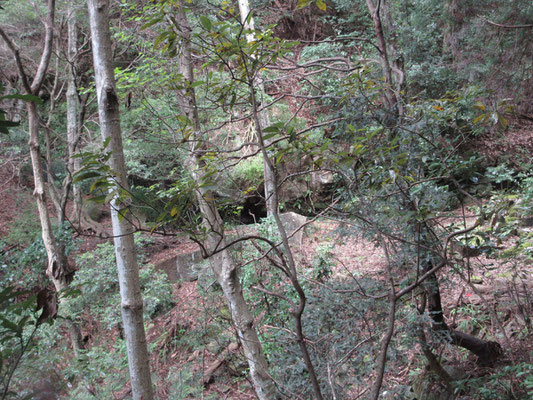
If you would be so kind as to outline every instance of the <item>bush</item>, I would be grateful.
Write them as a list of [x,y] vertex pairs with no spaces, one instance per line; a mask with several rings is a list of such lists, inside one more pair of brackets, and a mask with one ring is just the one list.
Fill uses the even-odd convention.
[[[105,243],[97,246],[95,250],[77,256],[76,261],[79,269],[72,283],[72,287],[79,287],[81,295],[69,302],[70,309],[73,314],[78,316],[85,311],[90,311],[93,315],[97,315],[101,322],[106,324],[110,328],[120,323],[120,300],[118,278],[116,269],[114,248],[111,243]],[[149,264],[140,268],[140,281],[144,304],[145,317],[152,318],[158,313],[168,310],[173,304],[172,299],[172,286],[163,272],[155,270],[153,265]],[[139,236],[135,236],[137,245],[142,244],[143,239]],[[141,262],[143,255],[138,255]]]

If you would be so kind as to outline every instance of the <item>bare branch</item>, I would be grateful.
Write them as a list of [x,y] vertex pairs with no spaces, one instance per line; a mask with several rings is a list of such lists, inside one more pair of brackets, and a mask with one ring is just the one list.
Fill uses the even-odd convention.
[[31,92],[31,88],[28,81],[28,78],[24,70],[22,62],[20,55],[19,50],[3,29],[0,26],[0,35],[4,40],[9,48],[12,52],[14,56],[19,74],[23,84],[25,90],[29,95]]
[[533,24],[512,25],[496,23],[478,14],[476,14],[477,17],[481,19],[488,24],[499,28],[506,29],[526,29],[533,28]]
[[43,53],[41,57],[40,63],[30,88],[32,94],[38,94],[40,88],[43,82],[50,60],[52,54],[53,42],[53,29],[55,13],[55,0],[48,0],[48,11],[46,19],[45,26],[46,33]]

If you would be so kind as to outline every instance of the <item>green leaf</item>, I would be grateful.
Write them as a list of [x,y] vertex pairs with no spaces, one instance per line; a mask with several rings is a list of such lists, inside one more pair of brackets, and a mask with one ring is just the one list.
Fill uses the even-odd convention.
[[251,12],[249,12],[249,13],[246,20],[246,25],[249,26],[251,22],[253,16]]
[[147,29],[147,28],[152,26],[159,22],[160,22],[163,20],[163,16],[159,16],[150,20],[141,27],[141,30]]
[[263,140],[267,140],[272,138],[276,136],[278,132],[274,132],[272,133],[268,133],[270,134],[263,135]]
[[283,123],[279,122],[263,129],[263,132],[266,133],[274,132],[276,133],[280,132],[281,128],[283,127]]
[[28,102],[32,102],[36,103],[40,105],[44,103],[43,102],[41,98],[37,96],[33,95],[11,94],[13,95],[7,95],[2,97],[5,99],[17,99],[22,100]]
[[103,147],[104,149],[107,148],[107,147],[109,144],[111,140],[111,136],[110,136],[106,138],[103,143]]
[[16,324],[1,316],[0,317],[1,321],[1,325],[6,329],[13,332],[18,332],[19,330],[17,324]]
[[326,11],[326,3],[322,0],[316,0],[316,4],[319,9],[323,11]]
[[480,115],[473,120],[473,124],[476,124],[481,121],[485,122],[484,121],[486,120],[487,116],[486,114],[482,114]]
[[196,80],[198,81],[194,81],[191,85],[190,84],[191,88],[195,88],[201,86],[205,84],[205,81],[200,80]]
[[99,204],[104,204],[106,201],[107,195],[98,195],[100,196],[95,196],[90,198],[89,201]]
[[207,31],[211,31],[212,25],[212,24],[209,18],[205,16],[200,16],[199,19],[201,24]]
[[84,180],[96,177],[101,177],[101,173],[97,171],[89,171],[84,173],[78,174],[76,174],[76,176],[72,183],[75,183]]

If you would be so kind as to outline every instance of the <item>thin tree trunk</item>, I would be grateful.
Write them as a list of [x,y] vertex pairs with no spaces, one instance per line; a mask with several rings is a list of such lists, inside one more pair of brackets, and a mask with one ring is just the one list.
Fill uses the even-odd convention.
[[[67,91],[66,96],[67,118],[68,173],[70,178],[74,173],[80,169],[81,159],[73,157],[77,152],[80,136],[80,120],[79,116],[80,104],[76,83],[76,76],[78,31],[75,10],[72,2],[69,2],[67,13],[68,38],[67,47]],[[79,217],[81,210],[81,193],[78,185],[73,185],[72,189],[73,197],[73,209],[71,215],[74,222],[79,223]]]
[[[255,391],[260,400],[271,400],[280,398],[268,372],[268,366],[263,350],[253,323],[253,319],[243,295],[236,264],[228,250],[217,251],[226,247],[223,225],[212,193],[201,186],[205,183],[204,164],[202,153],[207,149],[200,132],[200,124],[197,111],[195,93],[193,87],[189,87],[180,92],[180,108],[192,123],[194,131],[194,139],[191,143],[190,156],[188,161],[193,178],[198,185],[196,196],[207,232],[206,248],[207,256],[211,256],[211,264],[218,282],[222,288],[225,297],[247,361]],[[179,8],[177,17],[176,26],[182,36],[183,40],[179,62],[179,69],[188,84],[192,84],[194,80],[190,44],[190,28],[183,9]]]
[[[263,156],[264,178],[264,187],[267,215],[272,216],[277,205],[277,203],[274,197],[276,172],[275,168],[270,168],[267,161]],[[254,30],[254,20],[250,8],[248,0],[238,0],[241,19],[241,22],[246,30]],[[257,134],[270,125],[270,120],[267,109],[258,111],[258,117],[254,121]],[[263,80],[260,72],[258,72],[255,82],[252,82],[252,91],[255,87],[259,88],[259,97],[261,100],[257,106],[260,108],[265,95]],[[247,43],[255,40],[253,32],[246,35]],[[265,144],[267,148],[267,155],[268,153],[268,147],[272,144],[268,140]]]
[[323,399],[318,379],[308,350],[303,331],[302,317],[305,309],[306,301],[305,293],[299,282],[297,269],[292,250],[290,246],[286,230],[281,220],[279,213],[278,201],[279,197],[274,164],[269,156],[267,146],[263,138],[263,133],[260,122],[260,114],[255,92],[254,91],[252,77],[249,76],[250,95],[252,102],[252,113],[257,129],[258,142],[263,156],[265,168],[265,177],[267,170],[272,180],[272,191],[270,195],[272,203],[271,212],[279,232],[281,236],[287,262],[289,278],[298,296],[299,302],[291,311],[294,320],[297,342],[299,346],[309,374],[315,397],[318,400]]
[[381,234],[379,232],[378,237],[386,257],[386,274],[389,285],[389,293],[388,297],[389,303],[389,309],[387,321],[387,328],[385,334],[382,339],[379,357],[376,364],[377,376],[372,390],[371,397],[372,400],[378,400],[385,373],[388,349],[394,333],[396,314],[396,307],[397,301],[395,289],[395,284],[391,268],[392,263],[389,251],[388,246]]
[[115,195],[111,203],[111,213],[117,265],[121,298],[121,308],[127,351],[132,392],[134,400],[152,400],[153,396],[148,353],[143,320],[143,303],[139,281],[139,274],[133,235],[134,229],[128,219],[121,216],[128,212],[127,207],[118,195],[117,191],[128,190],[120,124],[118,97],[116,92],[112,59],[111,39],[109,21],[109,0],[88,0],[89,19],[92,36],[92,44],[99,117],[102,140],[109,141],[109,147],[112,152],[109,162],[109,166],[115,175],[112,180]]
[[381,0],[377,0],[377,5],[374,4],[373,0],[366,0],[367,6],[372,17],[377,40],[378,42],[378,49],[380,53],[380,57],[383,75],[385,79],[385,87],[383,93],[383,101],[389,112],[395,112],[395,107],[397,102],[393,87],[392,68],[389,59],[385,37],[380,16]]
[[[48,263],[46,273],[52,281],[57,292],[67,287],[73,275],[73,271],[68,264],[62,248],[57,243],[52,230],[52,226],[48,209],[45,189],[44,174],[42,163],[42,156],[39,143],[39,116],[36,104],[32,102],[27,102],[27,106],[29,133],[29,144],[34,180],[34,194],[38,208],[42,238],[47,253]],[[41,87],[47,71],[52,53],[55,10],[55,0],[48,0],[47,5],[48,12],[44,21],[45,27],[45,38],[43,51],[39,65],[33,80],[30,84],[22,63],[19,50],[4,31],[0,27],[0,35],[14,55],[20,77],[26,94],[37,96]]]
[[48,260],[47,274],[53,282],[57,292],[67,287],[71,280],[73,272],[68,265],[67,260],[61,248],[58,244],[53,234],[51,222],[46,199],[42,162],[42,158],[39,143],[39,118],[37,108],[35,103],[29,102],[27,106],[29,122],[29,131],[30,135],[29,144],[33,170],[34,180],[34,194],[38,208],[42,237],[47,254]]

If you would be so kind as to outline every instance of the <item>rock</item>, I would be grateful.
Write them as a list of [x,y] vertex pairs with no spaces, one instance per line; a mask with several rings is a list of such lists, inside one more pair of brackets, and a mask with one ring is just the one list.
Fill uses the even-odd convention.
[[[302,227],[307,221],[307,217],[293,212],[280,213],[280,218],[285,229],[291,245],[298,248],[302,246],[303,239],[307,233],[307,226]],[[242,225],[235,227],[234,232],[228,235],[228,243],[237,239],[237,238],[252,235],[259,235],[254,223],[253,225],[248,224],[246,225]],[[237,243],[231,249],[239,251],[242,247],[242,243]]]
[[391,389],[392,390],[385,391],[380,395],[380,399],[387,400],[395,400],[399,399],[406,400],[418,400],[414,396],[410,386],[406,385],[398,385]]
[[[412,389],[414,394],[413,398],[420,400],[450,400],[454,398],[454,396],[440,379],[431,371],[427,370],[415,377],[412,383]],[[448,373],[453,380],[461,380],[467,377],[466,371],[459,367],[448,365],[443,365],[444,370]]]
[[306,227],[301,227],[307,222],[307,218],[305,216],[298,214],[294,212],[289,212],[280,214],[280,218],[287,232],[291,246],[302,247],[303,239],[306,234]]
[[[179,255],[161,262],[156,265],[156,269],[163,270],[168,276],[170,282],[175,282],[179,280],[190,282],[197,280],[202,270],[204,260],[200,250],[190,252]],[[295,248],[301,247],[305,232],[305,227],[301,228],[307,221],[306,217],[293,212],[281,213],[280,217],[288,235],[290,244]],[[227,244],[235,240],[240,237],[251,235],[258,235],[255,225],[242,225],[235,228],[234,232],[227,235]],[[242,250],[243,242],[238,242],[229,248],[232,251],[238,252]]]
[[185,253],[166,260],[159,263],[155,266],[157,269],[162,270],[167,274],[170,282],[175,282],[179,280],[190,282],[197,280],[199,274],[202,269],[201,265],[203,258],[200,249],[189,253]]
[[200,250],[194,251],[196,252],[182,254],[176,257],[176,266],[178,278],[184,281],[191,282],[197,280],[201,268],[199,265],[203,260],[203,258]]
[[87,214],[93,222],[100,222],[101,219],[108,214],[107,211],[106,206],[102,204],[99,204],[89,200],[88,200],[83,203],[83,207],[84,207]]
[[453,399],[453,394],[449,392],[443,383],[437,380],[434,374],[428,371],[427,371],[415,377],[412,383],[412,389],[414,394],[414,398],[418,400],[449,400]]
[[59,398],[56,392],[56,388],[54,384],[48,379],[42,379],[37,382],[33,387],[33,392],[30,399],[37,400],[55,400]]

